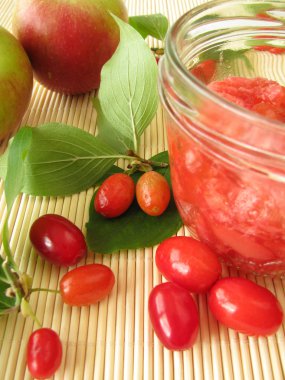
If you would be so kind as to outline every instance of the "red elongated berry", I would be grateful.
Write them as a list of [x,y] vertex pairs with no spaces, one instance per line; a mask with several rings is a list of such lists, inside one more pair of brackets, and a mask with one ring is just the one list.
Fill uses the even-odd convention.
[[267,289],[249,280],[242,278],[225,278],[217,281],[210,291],[208,301],[210,309],[215,318],[229,328],[248,335],[263,336],[274,334],[281,325],[283,318],[283,312],[279,302],[275,296]]
[[153,216],[159,216],[165,211],[168,206],[170,199],[171,194],[169,186],[167,181],[164,176],[154,171],[150,171],[143,174],[138,181],[136,187],[136,197],[139,205],[142,210],[147,214]]
[[194,300],[191,294],[185,289],[173,283],[168,282],[157,285],[150,293],[148,305],[150,319],[155,332],[162,343],[166,348],[173,350],[182,350],[191,348],[195,342],[197,337],[199,325],[199,318],[197,308]]
[[167,239],[158,246],[156,253],[156,264],[159,270],[168,281],[172,281],[183,287],[191,292],[201,293],[207,291],[212,285],[221,275],[221,265],[215,253],[208,248],[204,243],[190,237],[182,236],[175,236]]
[[66,273],[60,281],[60,292],[64,303],[73,306],[87,306],[98,302],[108,296],[114,286],[115,280],[115,276],[110,268],[102,264],[91,264],[78,267]]
[[132,178],[126,174],[122,173],[116,173],[107,178],[102,184],[99,188],[96,194],[94,201],[94,205],[96,212],[107,218],[112,218],[117,217],[123,214],[129,208],[132,203],[134,199],[135,193],[135,186],[134,182]]
[[27,363],[29,371],[34,378],[41,379],[45,379],[53,376],[56,371],[60,366],[62,357],[62,347],[61,342],[57,333],[51,329],[47,328],[40,328],[32,333],[29,339],[27,347]]
[[87,247],[83,233],[79,228],[67,219],[62,216],[54,214],[46,214],[36,220],[31,227],[30,232],[30,239],[32,244],[38,253],[47,260],[56,265],[71,266],[79,262],[87,252]]

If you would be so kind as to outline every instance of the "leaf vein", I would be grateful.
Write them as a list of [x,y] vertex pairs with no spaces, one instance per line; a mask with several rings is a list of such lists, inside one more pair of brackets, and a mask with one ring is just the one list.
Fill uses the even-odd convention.
[[[49,137],[47,138],[39,138],[35,141],[39,142],[43,142],[45,143],[52,142],[63,143],[63,144],[75,147],[80,149],[90,154],[93,154],[95,149],[94,144],[92,144],[85,139],[78,137],[77,140],[83,142],[85,146],[86,145],[90,146],[93,149],[91,150],[90,150],[83,146],[70,140],[68,142],[65,138],[64,140],[64,136],[63,135],[63,139]],[[89,136],[92,137],[97,138],[91,135]]]

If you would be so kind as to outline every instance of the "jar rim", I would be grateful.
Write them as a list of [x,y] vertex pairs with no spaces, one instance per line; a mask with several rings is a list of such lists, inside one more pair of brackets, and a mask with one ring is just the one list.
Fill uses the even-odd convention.
[[[179,32],[191,17],[198,15],[201,12],[205,10],[205,4],[201,4],[182,15],[171,27],[167,35],[165,43],[165,54],[173,67],[174,67],[177,73],[185,82],[192,86],[194,85],[195,89],[205,97],[219,106],[224,107],[238,116],[244,117],[251,122],[259,122],[266,123],[266,127],[284,135],[285,133],[285,125],[283,122],[269,118],[247,109],[227,100],[208,88],[208,86],[198,79],[188,70],[187,70],[180,57],[177,49],[178,44]],[[228,0],[212,0],[207,3],[207,9],[217,5],[229,4]],[[270,3],[284,4],[283,0],[270,0]],[[231,3],[240,3],[240,0],[232,0]]]

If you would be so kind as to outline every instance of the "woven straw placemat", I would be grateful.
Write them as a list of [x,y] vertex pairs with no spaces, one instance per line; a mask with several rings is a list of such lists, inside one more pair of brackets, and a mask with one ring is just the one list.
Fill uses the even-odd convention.
[[[60,296],[46,293],[32,294],[31,304],[43,325],[58,332],[63,343],[63,356],[62,365],[53,378],[60,380],[104,380],[163,380],[224,380],[285,380],[285,354],[284,323],[276,335],[266,338],[254,338],[239,334],[218,324],[208,311],[206,296],[196,297],[200,318],[200,333],[193,349],[182,352],[172,352],[164,349],[153,333],[149,320],[147,308],[148,295],[153,286],[163,281],[153,262],[155,248],[124,251],[113,255],[89,254],[85,263],[102,262],[111,267],[116,277],[116,284],[110,297],[94,306],[81,308],[71,307],[62,304]],[[68,218],[84,231],[88,215],[88,208],[94,189],[69,197],[36,197],[25,195],[19,196],[13,207],[9,222],[12,234],[11,243],[15,258],[21,269],[33,276],[33,287],[55,288],[66,270],[50,265],[35,254],[28,238],[28,232],[32,222],[40,215],[47,213],[58,213]],[[93,93],[80,96],[68,96],[49,91],[35,82],[32,100],[21,124],[35,126],[49,122],[60,122],[75,126],[94,134],[96,129],[96,114],[91,101]],[[26,319],[16,314],[0,317],[0,380],[32,379],[26,367],[25,353],[27,341],[35,326],[31,318]],[[161,12],[167,16],[171,23],[188,10],[204,1],[194,0],[127,0],[126,5],[130,15],[148,14]],[[161,107],[142,139],[140,151],[141,156],[149,157],[167,148]],[[271,290],[278,298],[285,310],[285,280],[250,277]],[[0,0],[0,25],[11,30],[11,17],[14,3],[10,0]],[[6,213],[3,191],[3,181],[0,181],[0,229],[2,229]],[[178,235],[190,234],[183,227]],[[231,275],[239,275],[231,270]],[[224,269],[227,276],[228,270]]]

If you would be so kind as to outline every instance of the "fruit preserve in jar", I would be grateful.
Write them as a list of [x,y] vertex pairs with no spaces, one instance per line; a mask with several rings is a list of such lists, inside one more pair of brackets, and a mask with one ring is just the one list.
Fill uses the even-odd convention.
[[183,16],[172,26],[166,41],[165,57],[160,64],[160,95],[165,110],[165,114],[173,191],[176,203],[185,225],[201,240],[211,247],[225,263],[251,273],[278,275],[285,275],[285,4],[283,0],[269,1],[265,3],[259,1],[239,0],[225,1],[217,0],[197,7]]

